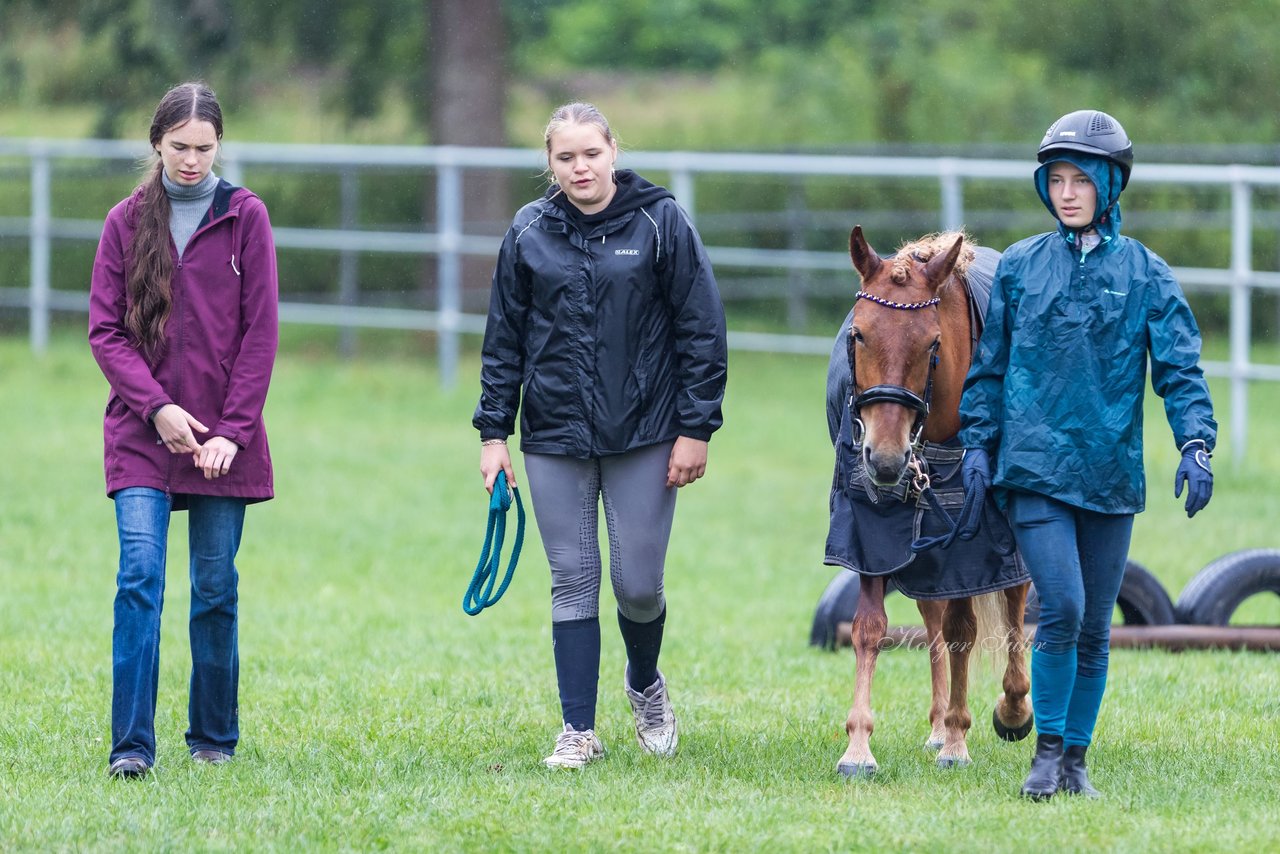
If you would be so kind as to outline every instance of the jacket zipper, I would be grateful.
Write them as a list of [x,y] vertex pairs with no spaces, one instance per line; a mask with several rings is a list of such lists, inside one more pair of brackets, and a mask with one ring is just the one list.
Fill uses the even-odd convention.
[[1092,250],[1087,250],[1084,245],[1082,238],[1077,236],[1077,247],[1080,254],[1077,267],[1078,273],[1078,285],[1083,295],[1083,289],[1085,284],[1086,272],[1086,261],[1088,256]]
[[[174,308],[178,321],[178,348],[179,352],[177,390],[174,396],[175,400],[181,400],[185,361],[186,322],[185,311],[185,302],[182,298],[182,289],[175,286],[183,267],[182,259],[178,258],[175,265],[174,281],[170,284],[174,302]],[[235,268],[234,243],[235,228],[238,219],[238,207],[233,215],[230,209],[220,217],[211,221],[193,233],[187,244],[187,250],[202,233],[229,216],[233,216],[233,244],[230,264],[238,277],[241,273]],[[173,477],[174,454],[169,454],[165,491],[166,497],[171,497],[171,485]],[[170,243],[176,255],[176,246],[170,236]]]

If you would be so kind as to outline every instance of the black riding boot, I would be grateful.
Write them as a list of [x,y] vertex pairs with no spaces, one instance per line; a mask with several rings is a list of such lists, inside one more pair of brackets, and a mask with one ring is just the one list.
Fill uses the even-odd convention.
[[1062,773],[1059,789],[1065,793],[1082,795],[1089,798],[1096,798],[1101,797],[1100,793],[1090,784],[1087,773],[1085,759],[1087,746],[1081,745],[1073,745],[1065,748],[1062,763]]
[[1058,790],[1063,768],[1064,749],[1062,736],[1039,734],[1030,772],[1021,789],[1021,794],[1036,801],[1051,798]]

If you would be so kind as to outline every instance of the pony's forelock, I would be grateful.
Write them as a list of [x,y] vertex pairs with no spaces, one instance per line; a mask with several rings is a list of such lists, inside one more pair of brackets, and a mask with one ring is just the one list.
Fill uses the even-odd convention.
[[959,253],[953,273],[960,278],[967,278],[968,269],[975,257],[976,242],[963,231],[948,231],[926,235],[915,240],[904,243],[898,249],[892,263],[890,277],[896,284],[904,284],[909,280],[911,261],[926,263],[938,254],[944,254],[949,251],[958,238],[963,238],[964,242]]

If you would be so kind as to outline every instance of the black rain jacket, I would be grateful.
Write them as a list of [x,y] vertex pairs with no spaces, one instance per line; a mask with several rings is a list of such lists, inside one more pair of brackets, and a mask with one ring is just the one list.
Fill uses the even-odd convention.
[[504,239],[495,270],[482,356],[481,396],[472,419],[482,438],[505,438],[514,432],[517,407],[521,409],[521,451],[589,458],[618,454],[683,436],[707,441],[722,424],[721,407],[728,370],[724,312],[709,260],[697,232],[670,193],[627,170],[617,170],[615,197],[604,211],[584,216],[553,185],[545,196],[520,209]]

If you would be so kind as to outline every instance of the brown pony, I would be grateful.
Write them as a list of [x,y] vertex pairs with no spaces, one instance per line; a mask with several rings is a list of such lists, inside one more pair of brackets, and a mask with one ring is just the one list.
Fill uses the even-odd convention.
[[[959,407],[963,383],[972,358],[970,289],[964,281],[975,251],[962,232],[937,235],[903,246],[892,259],[882,259],[869,247],[858,225],[850,235],[850,256],[862,282],[855,301],[848,345],[852,374],[851,416],[859,425],[862,467],[875,489],[896,487],[909,474],[918,481],[924,448],[953,439],[960,427]],[[941,768],[969,765],[966,735],[972,723],[967,700],[970,655],[978,638],[978,613],[997,627],[1007,655],[1002,692],[996,700],[992,723],[1004,740],[1019,740],[1030,732],[1032,721],[1022,628],[1027,582],[978,597],[917,600],[930,647],[932,695],[928,747],[939,751],[936,761]],[[851,627],[856,666],[854,701],[847,718],[848,748],[838,762],[838,772],[848,777],[868,776],[878,769],[869,742],[874,726],[870,700],[872,679],[888,626],[885,609],[886,575],[860,574],[860,596]]]

